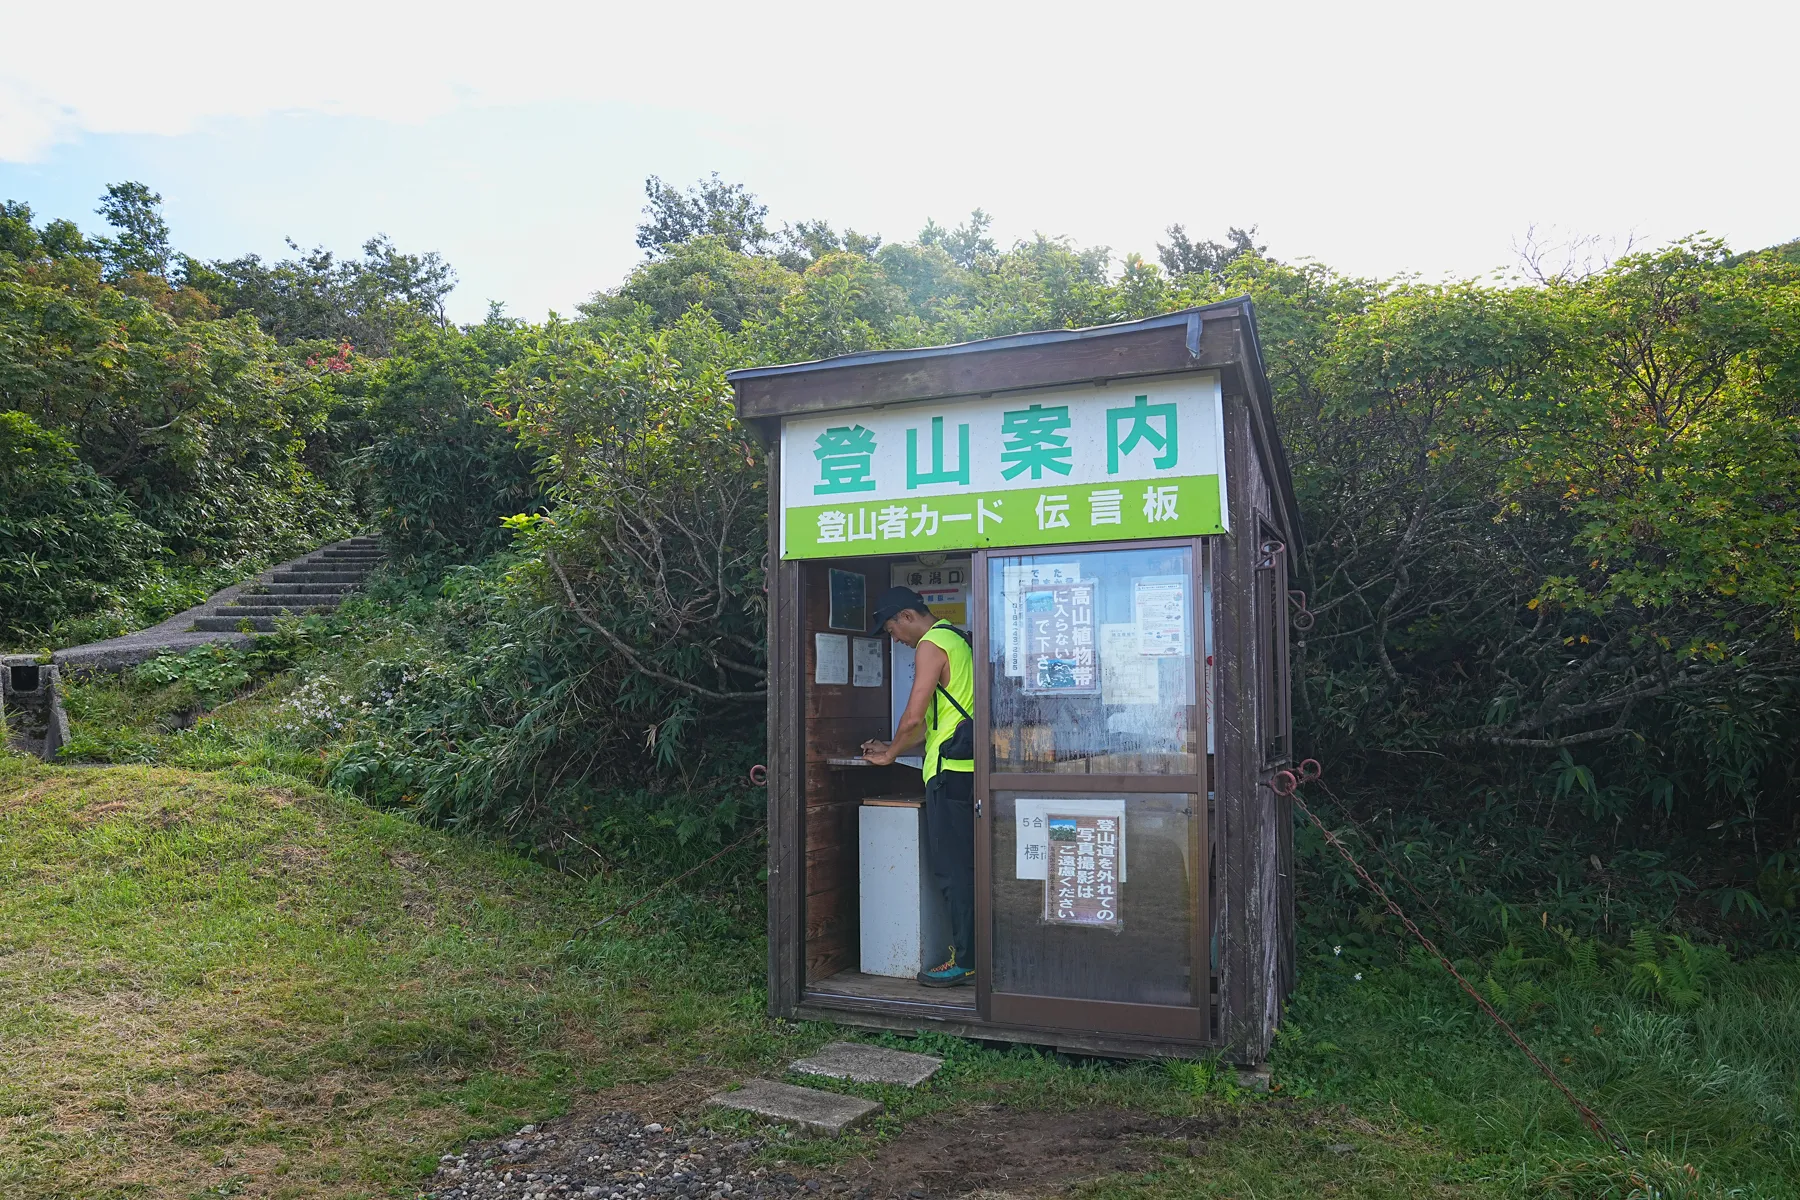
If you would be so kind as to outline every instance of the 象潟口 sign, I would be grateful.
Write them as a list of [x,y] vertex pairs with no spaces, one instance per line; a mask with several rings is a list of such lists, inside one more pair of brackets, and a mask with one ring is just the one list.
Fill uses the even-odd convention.
[[782,424],[782,557],[790,559],[1075,543],[1223,533],[1225,505],[1219,380],[1211,373],[1098,387],[1079,385],[973,400],[921,403],[790,418]]

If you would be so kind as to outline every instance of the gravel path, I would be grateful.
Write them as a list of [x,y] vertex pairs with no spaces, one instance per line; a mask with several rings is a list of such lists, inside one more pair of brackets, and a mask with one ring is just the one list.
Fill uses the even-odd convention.
[[546,1130],[530,1124],[508,1139],[468,1146],[462,1153],[443,1157],[424,1194],[432,1200],[472,1200],[503,1197],[551,1200],[572,1197],[637,1200],[648,1197],[695,1198],[840,1197],[844,1200],[866,1200],[870,1192],[829,1176],[805,1177],[748,1163],[764,1142],[760,1139],[731,1140],[703,1130],[684,1134],[655,1123],[642,1124],[629,1113],[612,1113],[595,1124]]

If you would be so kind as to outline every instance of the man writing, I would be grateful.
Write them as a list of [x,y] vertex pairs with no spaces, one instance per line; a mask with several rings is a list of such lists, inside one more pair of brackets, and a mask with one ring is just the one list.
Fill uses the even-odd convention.
[[954,626],[934,618],[920,595],[909,587],[893,587],[878,599],[872,625],[915,650],[915,675],[910,695],[892,741],[871,740],[861,746],[867,762],[887,766],[923,742],[927,852],[932,874],[948,905],[952,940],[946,962],[918,973],[919,983],[932,987],[949,987],[969,983],[974,976],[973,795],[974,758],[950,758],[943,753],[962,721],[972,718],[974,702],[974,664],[970,644]]

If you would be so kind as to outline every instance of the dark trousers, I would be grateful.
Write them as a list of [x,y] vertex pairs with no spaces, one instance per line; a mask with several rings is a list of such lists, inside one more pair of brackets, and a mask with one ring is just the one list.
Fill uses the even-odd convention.
[[[925,813],[928,861],[935,881],[947,901],[956,963],[974,968],[973,791],[973,772],[941,770],[926,785]],[[927,949],[927,967],[938,965],[936,951]]]

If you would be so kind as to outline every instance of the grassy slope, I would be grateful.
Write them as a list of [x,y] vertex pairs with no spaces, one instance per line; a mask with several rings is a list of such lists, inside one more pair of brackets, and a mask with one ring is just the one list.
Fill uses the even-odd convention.
[[[729,897],[673,896],[617,935],[594,936],[591,927],[617,894],[257,770],[205,772],[163,767],[47,768],[7,756],[0,766],[0,1022],[7,1070],[0,1084],[0,1193],[10,1197],[405,1194],[439,1153],[460,1138],[559,1110],[574,1096],[683,1072],[722,1079],[768,1068],[832,1034],[763,1017],[759,940]],[[1478,1195],[1486,1188],[1434,1184],[1456,1166],[1402,1129],[1382,1130],[1316,1105],[1301,1112],[1253,1113],[1203,1161],[1174,1156],[1150,1176],[1093,1185],[1095,1195],[1312,1195],[1331,1185],[1345,1196]],[[1073,1065],[1043,1056],[946,1043],[954,1061],[942,1084],[919,1095],[889,1096],[896,1112],[867,1136],[877,1140],[922,1113],[979,1100],[1054,1108],[1115,1103],[1175,1114],[1227,1111],[1228,1103],[1150,1065]],[[1347,1159],[1322,1148],[1347,1139],[1364,1149]]]
[[[375,1185],[408,1179],[454,1135],[553,1107],[571,1086],[602,1087],[663,1068],[640,1048],[651,1038],[667,1043],[670,1058],[758,1059],[754,957],[719,910],[696,906],[676,931],[611,943],[571,971],[566,948],[593,908],[571,884],[514,859],[259,773],[208,774],[161,768],[45,769],[9,761],[0,794],[0,1027],[8,1064],[0,1095],[13,1135],[0,1152],[0,1191],[7,1195],[186,1194],[191,1183],[286,1179],[295,1195],[351,1180]],[[712,936],[703,972],[683,941],[698,929]],[[654,959],[656,994],[642,986]]]
[[[20,1066],[0,1082],[0,1107],[21,1140],[0,1144],[0,1193],[96,1195],[134,1173],[161,1180],[149,1192],[179,1196],[248,1176],[248,1192],[348,1195],[399,1188],[457,1136],[550,1112],[575,1097],[656,1078],[718,1080],[768,1068],[831,1034],[762,1017],[760,910],[753,885],[666,895],[600,936],[593,925],[642,881],[585,882],[553,874],[476,841],[436,833],[299,784],[320,759],[275,735],[291,676],[282,678],[173,736],[156,728],[178,693],[104,683],[73,687],[68,704],[86,757],[166,766],[77,772],[9,764],[0,794],[0,1038]],[[886,1097],[896,1113],[873,1137],[924,1111],[994,1100],[1051,1108],[1106,1102],[1176,1114],[1229,1112],[1238,1123],[1202,1160],[1174,1159],[1151,1177],[1095,1185],[1095,1195],[1517,1194],[1630,1195],[1632,1172],[1662,1181],[1665,1195],[1800,1196],[1800,969],[1791,958],[1730,966],[1686,1012],[1526,960],[1549,998],[1518,1014],[1525,1033],[1646,1157],[1626,1167],[1598,1149],[1572,1112],[1431,964],[1396,964],[1385,950],[1307,962],[1275,1057],[1276,1079],[1299,1104],[1241,1106],[1207,1093],[1205,1078],[1143,1066],[1085,1066],[945,1042],[954,1070],[926,1094]],[[736,855],[699,881],[752,875]],[[1345,1140],[1363,1148],[1348,1158],[1321,1149]]]

